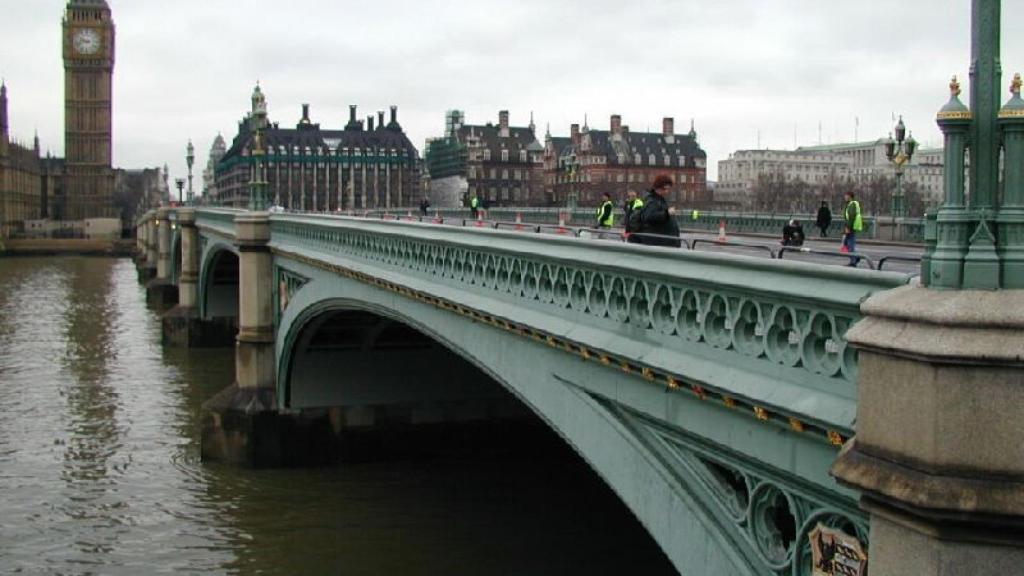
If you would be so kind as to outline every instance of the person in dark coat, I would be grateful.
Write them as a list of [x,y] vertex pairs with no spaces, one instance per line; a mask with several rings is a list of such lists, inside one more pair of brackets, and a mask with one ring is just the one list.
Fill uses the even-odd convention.
[[[675,218],[675,208],[669,206],[666,199],[669,194],[674,183],[669,176],[664,174],[656,177],[650,191],[644,200],[639,216],[639,230],[640,236],[636,238],[640,243],[648,245],[680,247],[682,243],[679,239],[679,226]],[[642,236],[645,234],[665,236],[665,238]]]
[[426,197],[423,197],[420,202],[419,208],[421,215],[426,216],[430,207],[430,203]]
[[803,245],[805,238],[804,231],[800,222],[792,218],[783,228],[783,238],[781,242],[783,246],[793,246],[797,247]]
[[820,230],[822,239],[823,238],[827,237],[827,233],[832,221],[832,215],[829,207],[826,201],[822,201],[816,217],[816,225]]

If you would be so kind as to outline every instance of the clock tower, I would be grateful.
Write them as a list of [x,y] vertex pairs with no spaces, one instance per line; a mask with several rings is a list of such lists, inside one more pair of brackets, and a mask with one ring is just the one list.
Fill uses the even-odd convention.
[[65,197],[57,217],[66,220],[76,220],[86,218],[118,218],[113,203],[114,176],[112,165],[112,78],[114,61],[115,30],[107,0],[69,0],[63,20],[63,56],[65,72]]

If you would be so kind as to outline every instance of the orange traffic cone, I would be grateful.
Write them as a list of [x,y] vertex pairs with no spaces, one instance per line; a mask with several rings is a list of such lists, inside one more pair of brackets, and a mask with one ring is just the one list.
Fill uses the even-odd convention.
[[523,229],[522,220],[522,214],[517,212],[515,221],[516,229],[517,230],[521,230]]
[[717,242],[726,242],[727,240],[725,228],[725,220],[721,219],[720,221]]

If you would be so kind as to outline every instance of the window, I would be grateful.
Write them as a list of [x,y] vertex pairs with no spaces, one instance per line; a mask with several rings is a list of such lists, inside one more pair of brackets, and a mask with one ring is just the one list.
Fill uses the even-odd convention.
[[506,163],[509,159],[509,152],[506,148],[501,151],[501,160]]
[[648,161],[648,165],[655,165],[655,156],[652,152],[652,154],[649,154]]
[[519,158],[520,162],[526,162],[527,160],[527,152],[525,149],[520,151]]
[[485,148],[483,151],[483,160],[488,161],[492,158],[491,157],[490,150]]
[[501,176],[502,180],[507,180],[508,178],[508,171],[507,169],[503,169],[501,173]]

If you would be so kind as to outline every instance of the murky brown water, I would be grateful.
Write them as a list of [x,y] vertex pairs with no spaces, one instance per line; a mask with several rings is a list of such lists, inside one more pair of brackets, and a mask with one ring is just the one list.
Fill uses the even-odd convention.
[[204,464],[198,460],[198,418],[201,402],[231,382],[233,366],[231,350],[174,350],[161,347],[159,317],[147,307],[131,261],[87,258],[0,259],[0,573],[45,574],[288,574],[400,575],[673,574],[671,566],[642,528],[599,479],[575,458],[483,460],[454,459],[353,465],[329,469],[254,471]]

